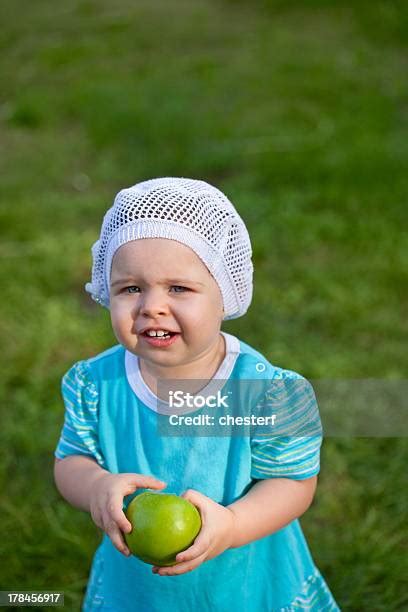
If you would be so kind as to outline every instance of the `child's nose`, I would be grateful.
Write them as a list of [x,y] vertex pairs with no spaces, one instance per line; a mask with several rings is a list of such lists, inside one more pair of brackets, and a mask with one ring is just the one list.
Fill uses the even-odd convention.
[[164,295],[161,291],[152,290],[150,291],[146,291],[142,294],[142,298],[140,304],[140,314],[147,316],[155,316],[168,313],[168,305]]

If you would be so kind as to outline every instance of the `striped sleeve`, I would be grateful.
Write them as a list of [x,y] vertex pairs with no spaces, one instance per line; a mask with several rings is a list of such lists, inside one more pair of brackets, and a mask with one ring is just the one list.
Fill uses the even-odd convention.
[[55,457],[62,459],[70,455],[85,455],[94,458],[104,468],[104,459],[99,445],[98,434],[98,394],[95,384],[92,379],[89,367],[84,361],[79,361],[63,376],[61,387],[62,396],[65,406],[65,417],[61,435],[55,453]]
[[251,454],[252,458],[251,475],[253,479],[280,478],[288,478],[298,480],[306,479],[318,474],[320,469],[320,449],[322,442],[322,428],[316,398],[311,384],[298,374],[297,376],[272,381],[261,403],[257,408],[258,413],[265,415],[276,414],[275,426],[266,432],[260,428],[254,430],[251,437]]

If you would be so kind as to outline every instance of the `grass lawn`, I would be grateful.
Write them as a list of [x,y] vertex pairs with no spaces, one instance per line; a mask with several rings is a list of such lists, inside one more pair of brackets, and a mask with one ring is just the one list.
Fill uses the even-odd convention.
[[[0,589],[63,589],[67,610],[79,610],[92,557],[100,535],[89,516],[68,506],[55,489],[52,475],[53,455],[63,420],[60,379],[69,366],[116,343],[107,312],[92,302],[82,287],[90,278],[90,246],[97,238],[102,217],[118,189],[147,178],[169,175],[202,178],[226,191],[247,223],[254,249],[255,289],[252,307],[244,318],[226,323],[224,328],[260,350],[274,364],[298,371],[310,379],[405,379],[408,371],[408,211],[408,108],[407,81],[408,5],[394,0],[365,2],[203,0],[145,1],[69,0],[63,2],[17,0],[0,5],[0,65],[3,78],[0,99],[1,180],[0,185],[1,265],[0,340],[2,348],[1,378],[0,545]],[[408,608],[407,593],[406,473],[408,446],[406,438],[327,437],[323,446],[319,486],[313,505],[301,520],[313,557],[343,610],[391,612]]]

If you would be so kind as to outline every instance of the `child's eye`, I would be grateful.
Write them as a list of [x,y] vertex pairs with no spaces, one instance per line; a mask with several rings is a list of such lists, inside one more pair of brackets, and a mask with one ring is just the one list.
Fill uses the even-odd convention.
[[188,288],[181,286],[172,286],[172,288],[176,293],[180,293],[186,291],[188,291]]
[[128,293],[136,293],[140,291],[139,287],[135,286],[127,286],[129,287],[125,287],[124,290],[125,291]]

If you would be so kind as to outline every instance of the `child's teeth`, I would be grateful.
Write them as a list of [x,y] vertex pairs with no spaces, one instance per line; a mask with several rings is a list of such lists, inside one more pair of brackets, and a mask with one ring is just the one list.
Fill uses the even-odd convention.
[[153,337],[157,336],[161,337],[169,335],[168,332],[161,330],[156,330],[158,331],[152,330],[151,330],[147,332],[148,335]]

